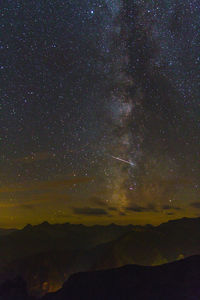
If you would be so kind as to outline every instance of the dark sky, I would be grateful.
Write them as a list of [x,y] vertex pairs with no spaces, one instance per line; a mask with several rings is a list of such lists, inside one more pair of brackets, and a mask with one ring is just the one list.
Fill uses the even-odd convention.
[[200,3],[196,0],[165,0],[161,1],[125,0],[58,0],[38,1],[6,0],[1,2],[1,85],[0,124],[0,227],[24,226],[27,222],[34,224],[47,220],[51,222],[69,222],[90,224],[112,223],[157,224],[164,221],[185,216],[200,216],[200,210],[200,45]]

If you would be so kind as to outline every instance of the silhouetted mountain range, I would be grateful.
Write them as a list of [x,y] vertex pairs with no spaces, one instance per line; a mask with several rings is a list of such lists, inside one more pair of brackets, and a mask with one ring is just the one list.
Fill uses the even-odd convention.
[[3,236],[11,233],[17,231],[17,229],[12,228],[14,229],[6,229],[0,228],[0,236]]
[[6,236],[0,236],[0,266],[6,262],[8,262],[28,256],[47,251],[72,250],[89,249],[103,243],[113,240],[130,231],[135,227],[131,225],[127,226],[120,226],[113,224],[106,226],[100,226],[98,225],[89,227],[82,225],[76,225],[67,223],[65,224],[56,224],[52,225],[47,222],[35,226],[29,225],[25,226],[22,230],[18,230]]
[[[152,267],[148,266],[128,265],[114,269],[98,271],[77,273],[73,275],[64,283],[62,288],[56,292],[45,295],[41,300],[116,300],[200,300],[200,256],[193,256],[180,261]],[[28,296],[26,285],[23,279],[19,278],[3,283],[0,287],[0,300],[34,300],[33,297]]]
[[93,258],[95,261],[95,251],[90,250],[98,245],[105,243],[118,238],[124,234],[130,231],[135,227],[131,225],[127,226],[120,226],[113,224],[106,226],[99,226],[99,225],[88,227],[83,225],[63,224],[58,224],[52,225],[47,222],[34,226],[29,224],[22,229],[5,236],[0,236],[0,268],[0,282],[6,278],[11,279],[19,275],[26,279],[30,291],[42,293],[47,290],[55,290],[61,287],[63,283],[72,273],[80,271],[90,270],[93,264]]
[[194,256],[184,260],[154,267],[148,267],[133,265],[129,265],[116,269],[74,274],[69,279],[58,292],[47,295],[42,298],[42,300],[103,300],[162,300],[195,300],[200,299],[200,256]]
[[117,267],[132,263],[134,264],[147,265],[157,265],[174,261],[181,258],[197,254],[200,254],[200,218],[188,219],[190,218],[184,218],[182,219],[168,222],[156,227],[146,227],[137,229],[127,233],[119,238],[107,244],[103,251],[99,261],[96,262],[95,269]]
[[26,281],[30,293],[36,295],[44,295],[46,292],[58,290],[71,274],[84,271],[92,271],[120,267],[129,264],[147,265],[152,266],[174,261],[188,256],[200,254],[200,218],[184,218],[177,220],[168,222],[156,227],[150,226],[120,226],[113,224],[106,226],[96,226],[88,227],[83,225],[61,224],[51,225],[46,222],[36,226],[27,225],[24,229],[13,232],[5,236],[0,236],[0,259],[1,267],[0,278],[1,282],[6,279],[13,279],[20,274]]

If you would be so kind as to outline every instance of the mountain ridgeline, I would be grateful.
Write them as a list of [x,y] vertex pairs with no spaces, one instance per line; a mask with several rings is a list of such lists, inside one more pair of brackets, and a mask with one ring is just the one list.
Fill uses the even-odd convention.
[[106,226],[102,226],[98,225],[89,227],[83,225],[63,224],[56,224],[52,225],[46,222],[35,226],[28,225],[21,230],[14,231],[0,237],[0,263],[1,267],[0,276],[0,283],[7,279],[12,280],[20,275],[27,283],[28,292],[37,297],[60,289],[64,282],[73,274],[79,272],[102,270],[121,267],[128,264],[134,264],[146,266],[155,266],[174,261],[194,255],[200,255],[200,218],[184,218],[168,222],[155,227],[150,225],[144,226],[121,226],[113,224]]
[[103,300],[161,300],[196,300],[200,299],[200,256],[194,256],[180,261],[154,267],[147,267],[135,265],[129,265],[119,268],[102,271],[89,272],[72,275],[69,279],[58,292],[47,295],[42,298],[42,300]]
[[22,278],[18,277],[13,280],[9,280],[0,285],[0,299],[3,300],[87,300],[158,300],[200,300],[200,256],[193,256],[188,258],[174,262],[158,266],[151,267],[149,266],[127,265],[119,268],[98,271],[77,273],[73,275],[64,283],[62,288],[55,292],[46,294],[43,298],[38,298],[28,295],[27,287],[25,282]]

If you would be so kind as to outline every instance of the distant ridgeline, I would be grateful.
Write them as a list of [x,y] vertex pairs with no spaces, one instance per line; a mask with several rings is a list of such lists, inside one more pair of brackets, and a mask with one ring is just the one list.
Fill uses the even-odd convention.
[[121,226],[113,224],[106,226],[102,226],[98,225],[89,227],[83,225],[63,224],[58,224],[52,225],[46,222],[36,226],[27,225],[24,229],[11,232],[0,236],[0,271],[0,283],[7,279],[13,279],[20,275],[27,283],[28,291],[33,295],[39,296],[43,295],[47,292],[52,292],[61,288],[63,282],[67,280],[71,274],[84,271],[92,271],[120,267],[129,264],[147,265],[152,266],[174,261],[190,256],[200,254],[200,218],[185,218],[168,222],[155,227],[150,225],[144,226]]

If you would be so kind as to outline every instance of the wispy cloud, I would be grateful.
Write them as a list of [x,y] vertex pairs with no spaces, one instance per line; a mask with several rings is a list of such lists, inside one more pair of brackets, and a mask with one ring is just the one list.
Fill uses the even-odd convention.
[[29,201],[28,203],[24,201],[22,202],[6,202],[0,203],[0,208],[16,208],[30,210],[34,208],[35,208],[35,206],[40,202],[38,201]]
[[108,215],[108,213],[105,209],[99,208],[84,207],[80,208],[82,207],[78,208],[74,208],[72,209],[74,214],[80,215],[91,216],[101,216]]
[[163,205],[162,208],[164,210],[180,210],[181,208],[177,206],[167,205]]
[[200,202],[192,202],[190,205],[191,207],[200,209]]
[[93,178],[87,177],[74,177],[70,179],[55,180],[53,181],[46,181],[30,182],[19,184],[18,184],[3,186],[0,187],[0,193],[10,193],[31,191],[46,190],[50,190],[60,188],[69,188],[73,186],[75,184],[80,184],[87,183],[93,180]]
[[126,207],[126,211],[141,212],[158,212],[155,205],[152,203],[150,203],[146,206],[142,206],[135,204],[129,205],[131,206]]

